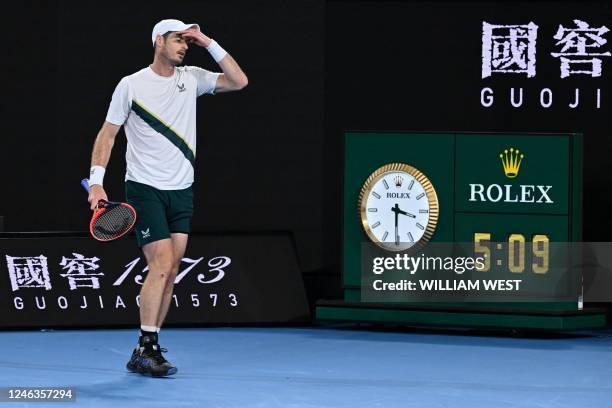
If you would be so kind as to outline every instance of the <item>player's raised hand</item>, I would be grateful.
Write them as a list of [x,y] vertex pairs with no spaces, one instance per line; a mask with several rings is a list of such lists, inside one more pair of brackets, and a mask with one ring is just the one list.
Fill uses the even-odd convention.
[[177,34],[182,36],[188,43],[192,43],[197,45],[203,47],[207,48],[210,44],[212,39],[207,36],[197,29],[193,28],[189,28],[189,29],[177,32]]

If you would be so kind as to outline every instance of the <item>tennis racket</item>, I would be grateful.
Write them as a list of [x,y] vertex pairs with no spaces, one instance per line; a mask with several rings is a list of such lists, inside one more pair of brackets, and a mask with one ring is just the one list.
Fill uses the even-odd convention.
[[[111,241],[119,238],[128,233],[133,227],[136,221],[136,211],[132,206],[126,203],[116,202],[111,202],[104,200],[99,200],[90,222],[89,229],[91,234],[96,240],[104,242]],[[89,179],[82,179],[81,184],[89,194],[90,191]]]

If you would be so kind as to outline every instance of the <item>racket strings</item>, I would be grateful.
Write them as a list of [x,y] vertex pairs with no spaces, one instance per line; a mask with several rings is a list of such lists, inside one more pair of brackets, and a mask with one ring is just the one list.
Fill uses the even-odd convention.
[[135,215],[132,209],[126,206],[120,205],[108,207],[94,221],[92,227],[92,232],[99,240],[110,240],[122,235],[130,230],[135,220]]

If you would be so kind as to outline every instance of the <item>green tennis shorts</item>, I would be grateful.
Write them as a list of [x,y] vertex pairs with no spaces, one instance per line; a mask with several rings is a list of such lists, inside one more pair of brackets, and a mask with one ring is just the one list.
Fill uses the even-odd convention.
[[132,181],[126,181],[125,186],[127,202],[135,208],[137,215],[135,230],[138,246],[141,247],[151,242],[169,238],[171,233],[189,233],[191,230],[190,226],[193,213],[193,192],[192,187],[181,190],[160,190],[148,185]]

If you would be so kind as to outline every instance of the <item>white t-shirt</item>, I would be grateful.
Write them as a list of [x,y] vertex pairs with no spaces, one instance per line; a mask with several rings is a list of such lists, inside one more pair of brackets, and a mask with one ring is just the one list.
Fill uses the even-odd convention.
[[125,179],[149,185],[161,190],[176,190],[188,188],[194,181],[194,166],[196,143],[196,101],[198,96],[205,94],[214,94],[217,79],[220,74],[211,72],[201,68],[192,66],[176,67],[174,73],[171,77],[160,76],[148,67],[121,79],[115,90],[105,121],[118,125],[124,125],[128,143],[126,155],[127,166]]

